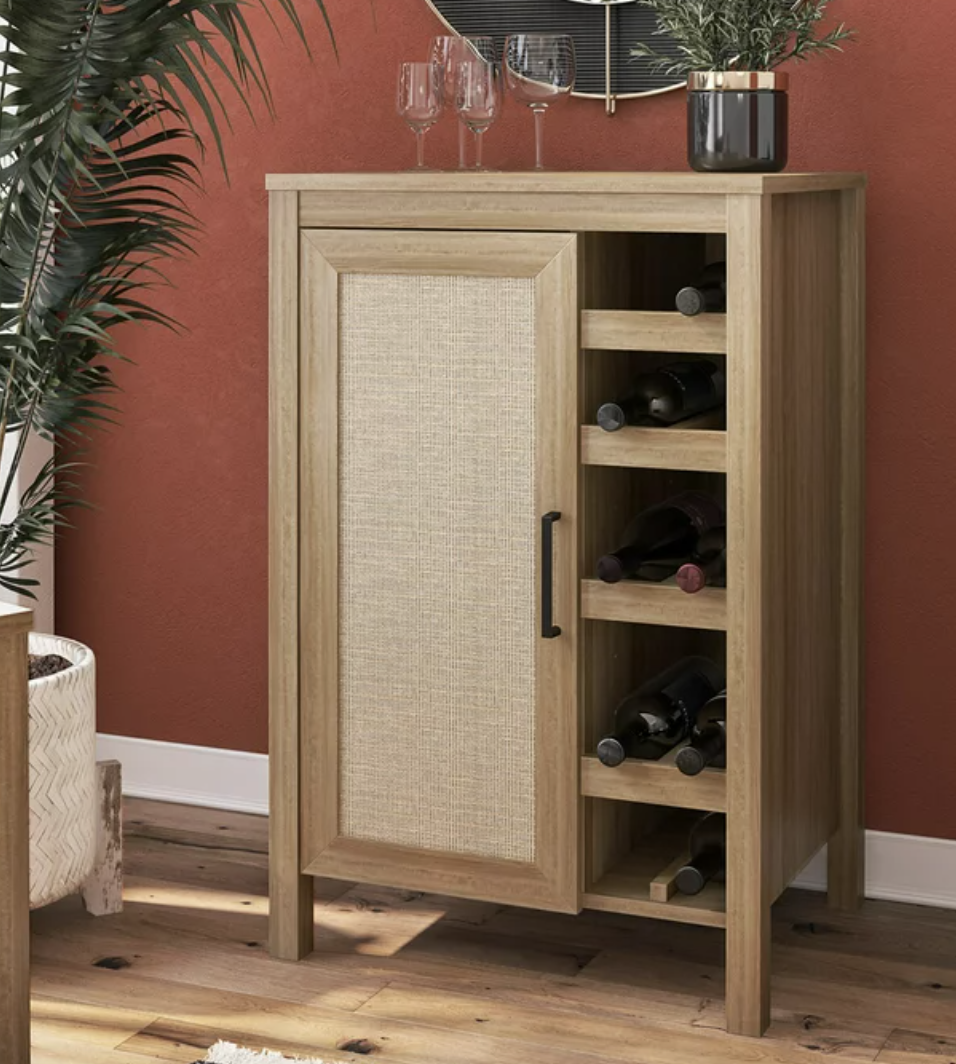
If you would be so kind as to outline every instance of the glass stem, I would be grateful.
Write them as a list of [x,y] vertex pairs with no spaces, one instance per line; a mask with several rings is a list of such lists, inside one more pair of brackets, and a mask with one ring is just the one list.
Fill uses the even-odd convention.
[[544,163],[543,159],[544,151],[544,120],[546,111],[546,107],[535,107],[533,110],[535,122],[535,146],[536,154],[535,169],[540,170],[544,170]]
[[421,170],[425,168],[425,140],[426,130],[418,128],[415,132],[416,137],[417,159],[417,169]]
[[460,120],[459,123],[459,169],[463,170],[467,169],[467,139],[468,129],[465,122]]
[[479,129],[475,131],[475,169],[480,171],[483,167],[483,129]]

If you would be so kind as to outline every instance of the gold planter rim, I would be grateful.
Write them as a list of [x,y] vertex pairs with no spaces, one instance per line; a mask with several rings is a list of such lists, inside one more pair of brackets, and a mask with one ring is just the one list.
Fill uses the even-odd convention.
[[688,78],[688,90],[693,91],[748,91],[761,90],[786,91],[789,86],[789,74],[771,71],[703,71],[691,73]]

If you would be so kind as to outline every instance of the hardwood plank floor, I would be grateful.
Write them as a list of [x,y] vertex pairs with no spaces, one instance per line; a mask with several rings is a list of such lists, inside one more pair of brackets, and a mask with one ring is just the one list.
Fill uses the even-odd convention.
[[716,1064],[801,1064],[825,1054],[881,1064],[956,1064],[956,913],[869,901],[858,914],[832,914],[821,895],[790,891],[774,912],[774,1021],[766,1040],[735,1040],[723,1032],[723,932],[594,912],[573,917],[331,881],[316,881],[315,913],[321,952],[298,965],[273,961],[265,949],[267,918],[266,826],[262,818],[131,800],[127,803],[126,912],[116,917],[92,918],[74,897],[33,914],[35,1064],[192,1064],[219,1038],[337,1062],[377,1059],[410,1064],[688,1064],[697,1058]]

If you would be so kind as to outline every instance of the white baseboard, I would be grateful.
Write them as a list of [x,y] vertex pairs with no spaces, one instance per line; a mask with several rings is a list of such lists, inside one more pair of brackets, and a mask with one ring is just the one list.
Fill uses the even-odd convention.
[[127,796],[264,815],[268,815],[268,760],[267,755],[101,734],[97,738],[97,759],[116,759],[123,764],[123,791]]
[[[956,909],[956,841],[868,830],[866,834],[866,894],[869,898]],[[807,866],[794,882],[794,886],[812,890],[825,890],[827,879],[827,858],[825,847]]]
[[[123,790],[129,796],[264,815],[268,815],[268,759],[265,755],[100,734],[98,738],[98,758],[119,760],[123,765]],[[867,862],[866,895],[870,898],[956,909],[956,841],[871,831],[867,831]],[[810,862],[794,883],[796,887],[820,891],[827,889],[826,848]]]

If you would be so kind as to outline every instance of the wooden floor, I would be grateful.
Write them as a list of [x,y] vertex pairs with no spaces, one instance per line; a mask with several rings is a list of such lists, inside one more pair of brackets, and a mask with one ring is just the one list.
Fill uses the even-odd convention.
[[570,918],[386,889],[317,882],[315,913],[323,952],[298,965],[272,961],[267,954],[266,831],[262,818],[129,801],[126,912],[120,917],[91,918],[74,898],[33,914],[35,1064],[148,1064],[153,1061],[194,1062],[219,1038],[337,1062],[372,1058],[409,1064],[732,1064],[788,1064],[831,1055],[883,1064],[956,1064],[956,913],[872,901],[852,917],[830,914],[821,895],[792,891],[775,907],[774,1024],[764,1041],[731,1038],[722,1032],[722,931],[594,913]]

